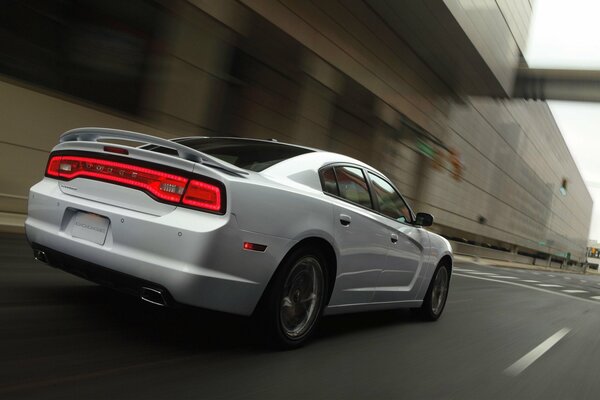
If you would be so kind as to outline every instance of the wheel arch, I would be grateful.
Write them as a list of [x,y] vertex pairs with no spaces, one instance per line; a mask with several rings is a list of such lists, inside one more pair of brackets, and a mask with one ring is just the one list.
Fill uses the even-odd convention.
[[453,260],[450,254],[445,254],[445,255],[441,257],[437,264],[438,265],[439,265],[443,264],[448,266],[450,270],[450,272],[452,272],[453,266]]
[[298,241],[295,245],[290,248],[282,258],[274,272],[271,276],[262,294],[260,299],[255,308],[254,312],[259,308],[263,301],[265,295],[268,291],[274,279],[281,267],[288,258],[292,252],[301,247],[315,247],[321,250],[326,259],[326,270],[328,282],[327,292],[327,296],[325,300],[325,305],[328,304],[332,294],[335,283],[335,279],[337,275],[337,256],[333,246],[328,240],[318,236],[309,236]]

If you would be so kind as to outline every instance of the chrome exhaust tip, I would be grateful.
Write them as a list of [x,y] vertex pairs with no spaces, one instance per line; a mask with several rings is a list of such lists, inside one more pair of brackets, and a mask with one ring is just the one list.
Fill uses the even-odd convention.
[[140,297],[142,300],[158,306],[166,306],[167,302],[164,296],[162,290],[158,289],[146,287],[142,287],[140,290]]
[[48,263],[48,260],[46,255],[44,251],[38,250],[34,250],[34,259],[40,261],[44,263]]

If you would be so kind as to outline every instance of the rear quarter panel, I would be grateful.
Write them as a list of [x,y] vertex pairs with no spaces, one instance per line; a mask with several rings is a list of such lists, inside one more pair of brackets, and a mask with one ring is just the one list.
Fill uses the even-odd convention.
[[308,237],[320,237],[333,244],[335,239],[333,235],[333,205],[325,200],[325,195],[306,187],[289,182],[290,186],[272,183],[266,179],[260,182],[244,182],[238,181],[231,185],[231,212],[235,215],[240,229],[283,238],[290,239],[289,249],[299,241]]

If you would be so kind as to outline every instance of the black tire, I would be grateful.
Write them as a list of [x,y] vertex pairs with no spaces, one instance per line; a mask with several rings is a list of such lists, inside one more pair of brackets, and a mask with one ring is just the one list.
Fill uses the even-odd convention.
[[435,321],[439,319],[443,312],[446,303],[449,290],[450,278],[451,275],[450,268],[447,264],[442,263],[437,266],[430,283],[422,305],[420,308],[414,309],[420,318],[429,321]]
[[[328,284],[326,258],[318,248],[306,247],[300,247],[295,249],[286,256],[271,280],[260,301],[255,314],[255,322],[262,340],[270,347],[278,349],[294,349],[302,346],[313,336],[323,311],[328,291]],[[292,328],[297,321],[297,332]],[[309,286],[313,290],[308,297]],[[306,314],[306,320],[301,316]],[[314,282],[311,287],[311,278]]]

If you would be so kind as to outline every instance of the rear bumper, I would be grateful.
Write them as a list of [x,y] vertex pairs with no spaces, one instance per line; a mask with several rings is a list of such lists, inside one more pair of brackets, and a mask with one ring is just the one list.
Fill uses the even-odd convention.
[[45,260],[40,260],[55,268],[63,270],[72,274],[93,282],[136,297],[140,297],[142,292],[142,288],[150,288],[162,291],[166,306],[175,306],[179,303],[175,301],[166,288],[159,284],[113,270],[66,254],[35,243],[30,243],[34,252],[43,252]]
[[[54,180],[46,179],[31,188],[29,199],[29,213],[25,225],[27,237],[34,249],[47,251],[50,264],[90,280],[139,296],[139,289],[143,283],[166,290],[173,302],[242,315],[251,314],[282,257],[293,244],[289,240],[240,230],[234,216],[209,214],[180,208],[164,215],[158,216],[114,206],[62,193]],[[103,216],[110,221],[105,242],[100,244],[74,237],[71,232],[73,216],[79,212],[87,212]],[[266,252],[243,251],[242,245],[244,241],[268,245]]]

